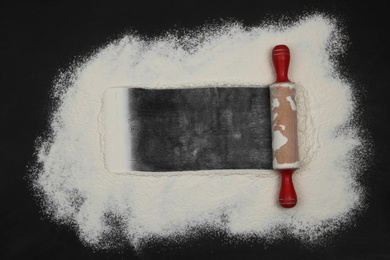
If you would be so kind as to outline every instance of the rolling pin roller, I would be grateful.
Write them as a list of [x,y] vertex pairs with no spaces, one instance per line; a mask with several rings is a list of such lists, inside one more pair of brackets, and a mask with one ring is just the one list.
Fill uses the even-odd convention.
[[279,198],[279,202],[282,207],[291,208],[297,204],[297,196],[293,185],[292,176],[293,172],[300,167],[298,149],[297,124],[297,114],[296,89],[295,84],[288,79],[288,70],[290,59],[290,52],[288,47],[284,45],[278,45],[273,49],[272,58],[275,68],[277,77],[275,82],[270,85],[271,119],[273,160],[273,169],[281,173],[282,179],[281,188]]

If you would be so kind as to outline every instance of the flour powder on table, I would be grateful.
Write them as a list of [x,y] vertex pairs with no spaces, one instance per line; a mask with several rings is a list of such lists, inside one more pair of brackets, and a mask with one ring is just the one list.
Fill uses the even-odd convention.
[[[92,55],[72,64],[67,71],[59,73],[53,84],[53,97],[59,105],[53,110],[51,120],[51,134],[40,138],[36,144],[37,162],[31,173],[32,184],[41,201],[42,208],[48,218],[55,222],[72,226],[84,244],[99,249],[116,248],[119,235],[126,245],[141,249],[144,242],[151,238],[184,240],[195,230],[223,230],[232,240],[256,237],[266,244],[282,239],[286,234],[308,245],[322,244],[331,236],[351,225],[358,214],[364,211],[365,187],[356,180],[363,168],[355,166],[362,164],[364,158],[352,155],[362,148],[367,149],[367,140],[361,136],[361,128],[351,120],[356,107],[352,93],[353,83],[339,75],[336,58],[343,54],[348,40],[339,21],[321,14],[314,14],[300,18],[298,22],[287,24],[272,24],[248,28],[232,23],[217,27],[209,26],[193,32],[187,38],[174,35],[148,40],[141,39],[136,35],[125,35],[97,50]],[[233,171],[187,172],[173,174],[111,174],[104,167],[103,153],[105,144],[101,113],[103,93],[110,87],[137,86],[155,88],[178,88],[182,86],[267,86],[276,80],[271,58],[272,47],[285,43],[291,50],[290,77],[297,87],[299,140],[301,167],[294,175],[294,181],[299,200],[296,208],[286,209],[279,207],[277,199],[280,187],[280,175],[273,171]]]

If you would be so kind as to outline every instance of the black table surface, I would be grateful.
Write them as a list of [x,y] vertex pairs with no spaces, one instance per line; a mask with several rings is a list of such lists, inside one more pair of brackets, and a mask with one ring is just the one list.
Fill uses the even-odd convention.
[[[389,62],[390,58],[388,19],[387,9],[383,2],[375,1],[305,0],[293,1],[164,1],[133,1],[111,2],[89,1],[10,1],[0,2],[0,54],[1,74],[0,115],[2,179],[0,183],[1,202],[0,259],[231,259],[390,259],[390,212],[387,207],[390,200],[390,182],[386,179],[390,173],[390,140],[389,136],[390,88],[387,77],[390,70]],[[356,81],[354,92],[358,92],[359,122],[371,136],[374,149],[374,161],[362,178],[369,191],[367,212],[358,218],[354,227],[338,234],[330,244],[320,248],[307,248],[292,240],[284,240],[267,247],[255,242],[243,242],[231,247],[224,242],[226,234],[205,234],[186,243],[178,244],[157,241],[138,254],[128,247],[118,251],[104,251],[94,250],[82,244],[74,231],[66,225],[58,225],[43,217],[39,203],[33,197],[27,181],[27,168],[33,159],[35,139],[49,128],[49,119],[51,108],[56,102],[50,99],[53,79],[61,68],[67,68],[75,57],[87,55],[93,50],[103,45],[121,33],[133,31],[148,38],[161,35],[168,30],[190,29],[210,23],[218,23],[224,20],[239,21],[245,26],[261,25],[267,17],[282,18],[284,14],[291,17],[310,12],[324,12],[342,20],[350,41],[347,52],[340,61],[345,76]]]
[[129,106],[129,133],[131,140],[131,169],[137,171],[167,172],[172,171],[214,170],[221,169],[272,169],[272,154],[270,92],[268,87],[244,87],[219,87],[163,90],[132,88],[128,90]]

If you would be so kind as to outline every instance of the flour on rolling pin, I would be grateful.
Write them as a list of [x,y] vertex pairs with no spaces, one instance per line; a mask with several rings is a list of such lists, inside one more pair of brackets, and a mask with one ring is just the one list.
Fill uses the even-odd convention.
[[299,162],[298,145],[297,120],[297,113],[296,90],[295,84],[289,81],[288,76],[288,70],[290,58],[290,52],[287,46],[283,45],[278,45],[273,50],[272,57],[275,67],[277,78],[275,82],[270,87],[271,117],[273,161],[273,168],[282,174],[282,183],[279,198],[280,205],[284,207],[291,207],[295,206],[297,202],[297,198],[292,179],[292,173],[301,166]]
[[275,83],[270,86],[271,104],[271,120],[273,137],[272,146],[274,156],[273,161],[273,168],[276,169],[295,168],[299,168],[299,162],[297,136],[297,113],[295,84],[290,82],[290,83],[284,82],[286,83]]

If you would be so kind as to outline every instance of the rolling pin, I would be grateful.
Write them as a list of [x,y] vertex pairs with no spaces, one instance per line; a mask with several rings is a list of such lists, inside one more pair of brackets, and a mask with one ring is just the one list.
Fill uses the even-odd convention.
[[285,45],[276,45],[272,52],[272,58],[276,73],[276,81],[270,85],[271,119],[272,136],[273,168],[281,174],[282,178],[281,187],[279,197],[279,202],[282,207],[289,208],[294,207],[297,203],[297,198],[292,179],[292,175],[296,169],[300,166],[298,150],[297,121],[297,113],[296,88],[295,84],[288,79],[288,71],[290,60],[290,53],[289,48]]

